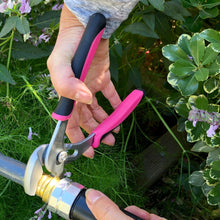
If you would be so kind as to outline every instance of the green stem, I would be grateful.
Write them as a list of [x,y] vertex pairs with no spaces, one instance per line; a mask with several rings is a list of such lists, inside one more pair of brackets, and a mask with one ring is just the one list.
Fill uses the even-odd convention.
[[184,155],[186,156],[188,164],[188,176],[190,176],[190,159],[187,153],[187,152],[183,146],[175,135],[169,127],[157,109],[153,104],[149,98],[147,97],[145,98],[146,100],[151,106],[161,121],[171,135],[178,144],[182,150],[181,164],[180,179],[179,184],[178,195],[179,197],[181,183],[182,175],[183,163],[183,159]]
[[182,144],[180,142],[172,131],[169,127],[168,125],[163,118],[159,112],[153,104],[150,99],[146,97],[145,99],[147,100],[147,101],[151,106],[161,121],[171,135],[178,144],[182,150],[184,154],[185,152],[186,154],[186,151]]
[[[6,65],[8,72],[9,70],[9,69],[11,57],[12,46],[14,37],[14,30],[12,30],[12,32],[9,38],[10,38],[9,50],[8,52],[7,67]],[[9,84],[7,81],[6,86],[6,97],[9,98]]]
[[[40,97],[37,93],[37,92],[27,80],[23,75],[22,77],[25,82],[27,87],[33,94],[37,99],[43,107],[50,117],[51,117],[51,113],[50,112]],[[55,123],[56,123],[56,120],[52,118]]]

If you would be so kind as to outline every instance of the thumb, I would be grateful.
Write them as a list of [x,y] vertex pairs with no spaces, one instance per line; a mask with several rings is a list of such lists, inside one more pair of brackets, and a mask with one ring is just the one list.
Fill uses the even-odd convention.
[[124,214],[123,213],[115,203],[102,193],[99,191],[92,189],[88,189],[86,192],[86,202],[88,207],[91,211],[97,220],[109,220],[116,219],[125,220],[129,220],[132,219]]

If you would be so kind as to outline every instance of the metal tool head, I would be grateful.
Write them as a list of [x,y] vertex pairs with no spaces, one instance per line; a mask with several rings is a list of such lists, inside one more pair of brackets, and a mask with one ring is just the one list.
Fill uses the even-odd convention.
[[[44,162],[46,169],[54,175],[60,177],[63,173],[64,168],[64,164],[67,163],[71,162],[79,158],[92,144],[94,136],[94,134],[89,135],[88,137],[81,141],[74,144],[70,143],[68,144],[64,144],[64,137],[67,124],[67,121],[58,121],[57,125],[54,131],[53,135],[49,144],[46,148],[43,156]],[[72,155],[68,155],[68,150],[73,150],[73,151]]]
[[25,193],[32,196],[35,195],[38,183],[43,174],[43,155],[47,145],[42,145],[37,148],[36,148],[32,154],[29,159],[25,170],[24,181],[24,187]]
[[46,149],[45,150],[43,157],[44,158],[44,162],[46,169],[54,175],[57,176],[61,176],[63,172],[64,168],[64,162],[66,158],[67,154],[65,151],[64,146],[64,137],[67,124],[67,121],[58,121],[50,142]]

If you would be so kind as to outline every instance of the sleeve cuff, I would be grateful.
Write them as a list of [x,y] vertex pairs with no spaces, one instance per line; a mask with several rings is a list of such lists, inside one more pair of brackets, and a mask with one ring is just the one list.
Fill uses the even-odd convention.
[[103,1],[97,0],[64,0],[64,2],[68,8],[78,19],[85,27],[90,17],[93,14],[98,12],[103,14],[106,18],[106,22],[107,21],[105,30],[102,37],[106,39],[111,37],[112,33],[119,27],[122,21],[126,20],[129,14],[134,7],[138,1],[139,0],[101,0]]

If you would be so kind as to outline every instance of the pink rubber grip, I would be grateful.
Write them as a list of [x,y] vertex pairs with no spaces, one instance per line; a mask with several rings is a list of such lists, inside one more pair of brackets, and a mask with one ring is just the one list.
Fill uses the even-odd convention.
[[95,129],[94,129],[92,133],[95,133],[94,138],[92,146],[93,148],[97,148],[99,146],[102,136],[108,133],[114,129],[119,125],[126,119],[139,103],[141,100],[144,94],[144,92],[140,90],[134,90],[134,91],[130,93],[111,115],[107,118]]

